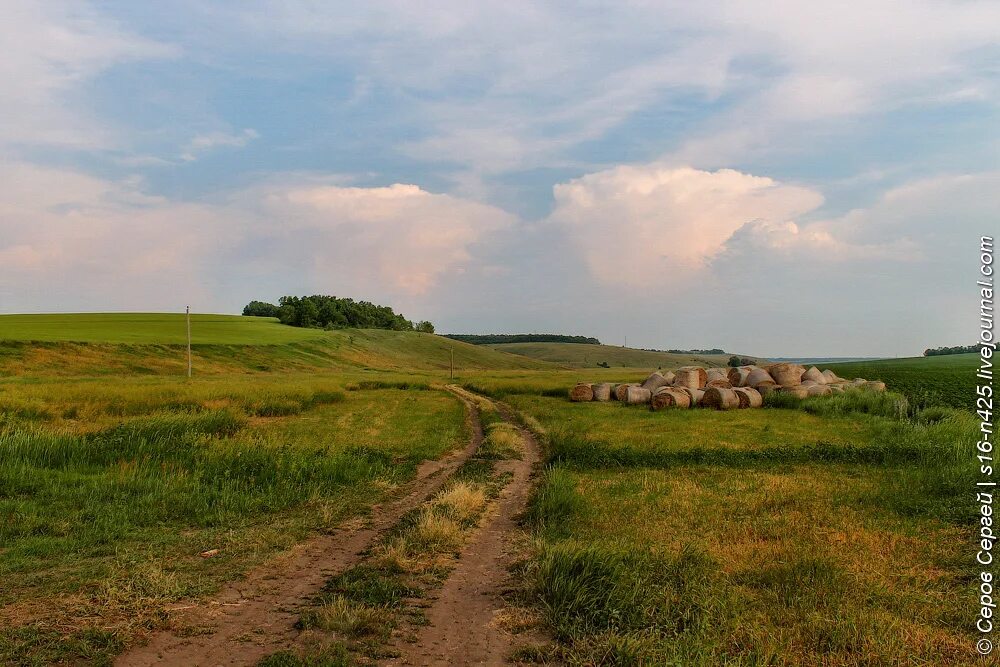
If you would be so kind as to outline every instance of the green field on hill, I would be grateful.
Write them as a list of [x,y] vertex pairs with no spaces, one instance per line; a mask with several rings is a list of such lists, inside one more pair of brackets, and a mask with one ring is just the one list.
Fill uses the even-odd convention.
[[[340,329],[329,331],[285,326],[270,318],[217,315],[192,315],[192,336],[195,373],[210,374],[242,372],[373,369],[380,370],[448,370],[453,358],[456,370],[541,370],[553,367],[546,362],[418,332],[374,329]],[[25,315],[0,315],[0,375],[130,375],[183,374],[186,370],[186,334],[184,314],[99,313],[95,314]]]
[[599,345],[576,343],[505,343],[486,346],[496,350],[520,355],[561,365],[576,367],[597,367],[604,362],[611,367],[647,368],[652,369],[660,368],[669,369],[687,365],[726,366],[731,355],[698,355],[658,352],[607,345]]
[[918,357],[832,364],[825,365],[844,378],[862,377],[872,380],[883,380],[890,389],[906,395],[912,406],[919,407],[938,405],[959,408],[971,409],[974,403],[976,377],[975,373],[980,359],[976,353],[927,357]]

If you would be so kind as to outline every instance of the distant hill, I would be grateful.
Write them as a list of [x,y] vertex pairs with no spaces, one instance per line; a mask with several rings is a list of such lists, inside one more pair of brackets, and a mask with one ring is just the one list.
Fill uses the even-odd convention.
[[549,334],[446,334],[445,337],[476,345],[488,345],[514,343],[535,343],[542,342],[588,344],[601,345],[597,338],[580,336]]
[[512,343],[489,345],[493,349],[558,364],[575,367],[596,367],[606,364],[610,367],[665,369],[675,368],[686,365],[726,366],[731,355],[727,354],[714,355],[686,354],[642,350],[615,346],[573,343],[542,343]]
[[[374,369],[381,370],[446,370],[454,353],[455,370],[525,370],[554,368],[546,362],[418,332],[363,329],[344,329],[329,331],[284,326],[273,318],[192,314],[193,357],[196,374],[244,372]],[[162,313],[83,313],[47,315],[0,315],[0,375],[48,375],[181,374],[186,367],[186,330],[184,314]]]

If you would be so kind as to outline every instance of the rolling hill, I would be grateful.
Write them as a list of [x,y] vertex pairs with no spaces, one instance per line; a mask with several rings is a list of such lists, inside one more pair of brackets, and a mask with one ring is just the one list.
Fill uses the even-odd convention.
[[645,368],[661,368],[668,369],[688,365],[725,366],[732,355],[696,355],[649,351],[615,346],[572,343],[508,343],[485,346],[495,350],[571,367],[596,367],[603,362],[612,367]]
[[[444,370],[450,367],[452,352],[456,370],[538,370],[554,368],[551,363],[418,332],[368,329],[320,330],[283,326],[274,319],[224,315],[192,315],[193,364],[197,374],[240,372],[372,369],[379,370]],[[186,368],[186,328],[183,314],[143,313],[83,313],[77,314],[0,316],[0,375],[40,375],[181,374]]]

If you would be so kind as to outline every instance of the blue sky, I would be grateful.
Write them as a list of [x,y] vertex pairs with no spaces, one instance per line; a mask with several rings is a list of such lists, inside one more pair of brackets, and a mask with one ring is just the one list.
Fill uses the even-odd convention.
[[1000,37],[1000,6],[996,2],[885,0],[840,3],[723,2],[493,3],[13,2],[0,31],[12,55],[0,68],[0,311],[177,310],[236,312],[250,298],[274,299],[285,293],[335,293],[385,302],[448,331],[565,331],[648,347],[716,347],[767,355],[902,355],[973,339],[976,309],[969,283],[980,235],[995,232],[1000,190]]

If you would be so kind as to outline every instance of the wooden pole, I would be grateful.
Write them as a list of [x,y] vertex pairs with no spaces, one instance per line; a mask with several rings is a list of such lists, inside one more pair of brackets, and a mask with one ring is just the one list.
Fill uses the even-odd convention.
[[190,306],[186,306],[186,313],[187,337],[187,376],[190,378],[192,374],[191,339]]

